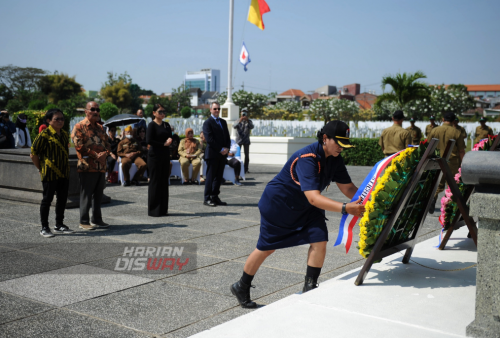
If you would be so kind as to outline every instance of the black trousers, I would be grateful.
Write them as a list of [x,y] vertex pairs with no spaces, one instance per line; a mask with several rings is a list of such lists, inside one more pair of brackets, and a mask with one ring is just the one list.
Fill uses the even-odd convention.
[[168,181],[170,174],[170,163],[169,154],[167,153],[156,155],[149,153],[147,162],[150,181],[148,188],[148,216],[155,217],[165,216],[168,212],[169,192],[169,186]]
[[55,194],[57,195],[56,206],[55,213],[56,211],[56,226],[63,224],[64,218],[64,213],[67,201],[69,186],[69,179],[65,178],[61,178],[56,180],[48,182],[42,182],[43,190],[43,198],[40,207],[40,214],[42,227],[48,227],[49,225],[48,216],[49,218],[50,207],[53,200]]
[[222,183],[223,178],[223,174],[227,159],[227,157],[220,154],[216,158],[207,160],[205,160],[207,165],[206,177],[205,186],[204,197],[205,201],[210,199],[213,196],[218,196],[220,193],[220,186]]
[[227,160],[227,164],[232,168],[234,169],[234,172],[237,179],[240,176],[241,172],[241,163],[238,159],[234,158]]
[[244,172],[247,173],[249,168],[249,152],[250,144],[242,145],[240,146],[243,147],[245,156],[244,165]]
[[113,156],[108,156],[106,160],[107,164],[107,170],[108,174],[109,174],[114,171],[115,163],[116,165],[117,160],[112,157]]
[[[90,220],[94,223],[98,223],[102,222],[101,203],[104,189],[106,185],[105,178],[105,173],[97,172],[85,172],[83,173],[79,173],[80,183],[80,224],[90,224]],[[92,219],[89,218],[89,211],[92,207]]]

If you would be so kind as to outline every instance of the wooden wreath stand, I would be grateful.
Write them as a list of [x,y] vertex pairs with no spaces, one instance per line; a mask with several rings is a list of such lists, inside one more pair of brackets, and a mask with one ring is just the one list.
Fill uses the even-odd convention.
[[[441,159],[437,161],[440,164],[441,168],[445,174],[446,180],[453,195],[453,199],[457,204],[459,208],[439,246],[439,250],[444,250],[445,247],[453,232],[466,224],[469,229],[470,235],[477,247],[477,228],[475,223],[469,215],[469,211],[466,204],[468,201],[474,190],[474,186],[468,186],[465,191],[463,196],[461,194],[452,174],[451,173],[446,162]],[[489,151],[494,151],[500,144],[500,133],[494,141]]]
[[[425,219],[428,211],[433,202],[433,197],[437,189],[443,173],[443,168],[448,171],[446,173],[454,183],[454,179],[447,164],[447,163],[456,140],[450,140],[441,158],[433,158],[434,152],[438,145],[439,139],[432,139],[417,166],[409,183],[403,192],[396,206],[393,210],[388,220],[376,242],[370,254],[366,260],[355,282],[357,286],[362,285],[366,277],[374,262],[400,251],[407,250],[402,261],[406,265],[409,261],[417,241],[418,234]],[[425,198],[417,198],[417,200],[428,201],[426,206],[417,218],[415,228],[407,240],[393,245],[384,245],[396,222],[401,213],[411,208],[413,213],[416,204],[409,204],[413,191],[416,190],[417,185],[426,182],[421,179],[424,173],[433,170],[439,171],[432,181],[432,187]],[[396,233],[404,230],[406,224],[403,224],[396,229]],[[473,226],[473,237],[476,243],[476,235],[475,226]]]

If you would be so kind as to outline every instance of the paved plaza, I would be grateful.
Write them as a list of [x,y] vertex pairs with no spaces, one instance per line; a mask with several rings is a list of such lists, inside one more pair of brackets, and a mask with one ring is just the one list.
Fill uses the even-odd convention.
[[[153,218],[147,216],[147,185],[127,187],[109,184],[104,193],[112,198],[112,203],[103,207],[104,221],[111,223],[111,228],[92,231],[78,230],[79,209],[67,210],[65,223],[76,233],[48,239],[40,237],[39,205],[2,200],[0,213],[0,337],[187,337],[253,311],[240,308],[228,287],[240,278],[246,257],[255,247],[259,233],[260,214],[257,205],[265,186],[280,170],[281,166],[253,165],[242,187],[226,184],[221,187],[221,200],[228,202],[228,206],[209,207],[202,205],[204,186],[182,186],[178,180],[172,180],[170,188],[169,217]],[[129,271],[119,272],[113,271],[116,260],[122,253],[109,243],[195,243],[197,248],[196,268],[166,275]],[[302,246],[278,251],[266,260],[253,281],[257,288],[251,290],[252,296],[261,307],[299,292],[303,285],[308,247]],[[319,282],[324,282],[361,266],[364,260],[354,248],[346,255],[343,247],[333,248],[339,226],[340,214],[327,212],[330,240],[326,259]],[[435,237],[439,232],[438,211],[428,216],[420,233],[420,240]],[[347,167],[355,184],[359,185],[372,167]],[[324,195],[339,201],[348,201],[333,184]],[[52,208],[50,218],[53,227],[54,212]]]

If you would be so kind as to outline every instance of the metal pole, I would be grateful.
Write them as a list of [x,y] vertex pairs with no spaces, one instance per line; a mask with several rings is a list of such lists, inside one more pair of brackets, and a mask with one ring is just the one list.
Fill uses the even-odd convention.
[[228,90],[226,103],[233,103],[232,96],[232,67],[233,45],[233,20],[234,4],[234,0],[230,0],[230,5],[229,28],[229,39],[228,62]]

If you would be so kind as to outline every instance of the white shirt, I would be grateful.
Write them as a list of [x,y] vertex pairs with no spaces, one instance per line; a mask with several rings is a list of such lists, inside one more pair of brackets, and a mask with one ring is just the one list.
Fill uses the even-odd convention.
[[[238,154],[240,146],[237,144],[235,140],[231,139],[231,144],[230,148],[229,153]],[[228,159],[231,159],[235,157],[236,159],[241,160],[241,156],[228,156]]]
[[27,128],[25,128],[27,139],[26,141],[25,136],[25,134],[20,129],[16,127],[16,134],[14,135],[15,141],[15,147],[17,148],[21,148],[25,146],[31,147],[32,145],[31,141],[30,134]]

